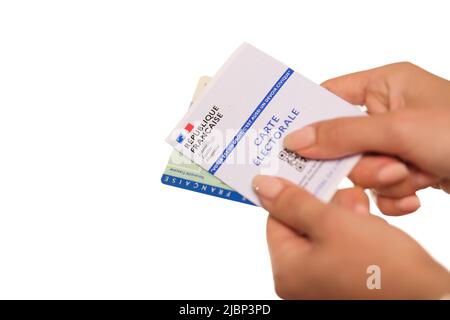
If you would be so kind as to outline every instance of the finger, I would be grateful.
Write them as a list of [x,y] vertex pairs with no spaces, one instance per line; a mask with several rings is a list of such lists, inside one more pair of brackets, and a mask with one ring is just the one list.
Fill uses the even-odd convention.
[[432,175],[424,172],[415,168],[409,167],[395,158],[381,155],[364,155],[353,169],[348,178],[356,185],[366,188],[375,189],[378,194],[388,197],[397,198],[413,195],[416,191],[430,186],[439,180]]
[[362,188],[358,187],[353,187],[355,188],[351,188],[338,190],[331,201],[331,202],[344,207],[348,208],[357,213],[364,214],[369,214],[369,199]]
[[275,265],[275,262],[280,262],[280,259],[289,259],[291,254],[294,253],[298,254],[298,253],[307,249],[310,245],[309,241],[304,237],[300,236],[296,231],[288,227],[277,220],[270,216],[269,215],[267,222],[267,230],[266,228],[268,246],[270,255],[272,260],[272,265]]
[[387,85],[388,81],[388,77],[386,74],[386,67],[379,67],[338,77],[336,78],[325,81],[322,86],[350,103],[360,105],[365,105],[369,114],[383,113],[387,112],[392,103],[389,99],[388,94],[389,86]]
[[320,159],[324,159],[337,158],[354,154],[366,152],[377,152],[388,154],[402,155],[404,146],[402,137],[403,131],[397,128],[403,124],[396,123],[392,113],[386,114],[378,114],[370,116],[352,117],[340,118],[318,122],[307,126],[291,133],[284,140],[285,147],[307,158]]
[[370,70],[353,73],[338,77],[325,81],[321,85],[338,96],[347,101],[353,104],[358,105],[365,105],[366,92],[367,84],[368,84],[371,72]]
[[398,183],[408,178],[411,174],[407,166],[402,162],[393,157],[377,155],[364,155],[349,174],[349,179],[356,185],[366,188],[379,188]]
[[377,194],[385,197],[396,198],[401,198],[409,196],[414,195],[416,191],[430,186],[438,180],[433,176],[416,170],[410,170],[410,173],[407,178],[397,183],[385,186],[375,187]]
[[412,174],[411,178],[417,190],[425,189],[434,185],[438,182],[439,182],[439,179],[435,176],[431,174],[425,172],[419,169],[414,169],[413,171],[412,169]]
[[305,234],[309,237],[314,237],[316,233],[315,226],[316,222],[322,214],[325,207],[325,204],[305,190],[281,178],[260,175],[255,177],[253,181],[253,186],[256,193],[259,197],[264,208],[268,210],[271,216],[291,228],[300,233]]
[[419,198],[415,195],[410,196],[398,199],[391,198],[382,196],[377,194],[376,192],[372,191],[371,193],[374,200],[377,206],[382,213],[386,215],[397,216],[408,214],[413,212],[417,210],[420,206],[420,202]]
[[286,296],[287,290],[291,287],[294,281],[291,276],[301,275],[303,273],[302,269],[304,264],[309,260],[307,255],[311,248],[311,242],[305,238],[300,236],[293,230],[269,215],[267,223],[267,239],[271,263],[273,276],[277,293],[281,296]]

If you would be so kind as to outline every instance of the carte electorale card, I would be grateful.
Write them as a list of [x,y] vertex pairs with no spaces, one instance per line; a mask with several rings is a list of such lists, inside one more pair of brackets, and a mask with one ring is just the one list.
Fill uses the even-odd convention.
[[340,181],[347,175],[359,159],[358,155],[339,159],[323,161],[305,159],[294,153],[284,149],[282,141],[288,133],[314,122],[326,119],[348,116],[363,116],[364,114],[359,108],[350,104],[263,52],[248,44],[244,44],[238,48],[214,77],[183,118],[167,138],[167,142],[184,156],[191,160],[254,203],[259,205],[259,201],[251,185],[252,178],[258,174],[268,174],[283,177],[304,188],[324,201],[329,201],[334,194]]

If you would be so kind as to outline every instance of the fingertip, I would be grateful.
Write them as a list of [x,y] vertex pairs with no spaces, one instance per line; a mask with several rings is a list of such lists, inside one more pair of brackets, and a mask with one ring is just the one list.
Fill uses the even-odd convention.
[[284,186],[283,182],[279,178],[271,176],[263,175],[258,175],[253,178],[252,185],[253,189],[258,196],[264,198],[268,200],[272,200],[277,197],[279,193],[283,190]]
[[373,198],[377,205],[377,206],[382,213],[389,216],[399,216],[409,214],[415,211],[420,208],[420,202],[419,198],[415,195],[413,195],[401,198],[392,198],[381,196],[375,193],[372,193]]
[[417,210],[421,205],[419,198],[415,195],[410,196],[400,199],[395,201],[395,205],[400,211],[405,213],[405,214],[413,212]]
[[320,85],[322,86],[331,92],[337,95],[347,101],[355,105],[363,105],[365,102],[366,86],[367,88],[370,72],[370,70],[353,73],[337,77],[325,81]]
[[325,81],[320,84],[320,86],[324,87],[325,89],[330,90],[330,87],[332,87],[333,79],[329,79]]

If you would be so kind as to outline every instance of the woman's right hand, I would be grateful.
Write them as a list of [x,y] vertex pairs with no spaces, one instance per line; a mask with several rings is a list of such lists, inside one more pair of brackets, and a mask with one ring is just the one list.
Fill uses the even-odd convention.
[[[334,119],[316,123],[287,135],[284,146],[306,157],[317,159],[330,159],[358,153],[366,153],[350,175],[354,183],[365,188],[371,188],[376,195],[378,206],[383,213],[393,215],[405,214],[417,210],[419,203],[415,195],[417,190],[431,186],[437,186],[450,194],[450,82],[409,63],[399,63],[352,74],[326,81],[323,86],[353,104],[366,105],[370,116]],[[388,166],[396,170],[386,170],[382,174],[382,169]],[[407,164],[401,175],[402,162]]]

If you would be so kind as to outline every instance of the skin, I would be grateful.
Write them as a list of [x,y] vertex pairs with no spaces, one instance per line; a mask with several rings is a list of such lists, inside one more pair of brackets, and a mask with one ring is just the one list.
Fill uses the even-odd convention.
[[[369,214],[368,200],[363,190],[368,188],[374,191],[378,206],[383,213],[391,215],[407,214],[416,210],[420,204],[415,194],[417,190],[431,186],[440,188],[448,192],[450,187],[450,82],[409,63],[398,63],[333,79],[323,83],[324,87],[353,104],[366,105],[370,116],[355,118],[342,118],[316,123],[291,134],[285,139],[285,146],[306,157],[320,159],[330,159],[358,153],[365,154],[350,176],[356,187],[339,191],[329,204],[324,204],[302,189],[279,178],[258,175],[253,182],[263,206],[270,212],[267,227],[267,236],[277,294],[283,298],[321,298],[332,299],[349,298],[366,299],[370,298],[393,299],[437,299],[450,292],[450,276],[447,270],[434,261],[419,244],[402,231],[386,223],[383,219]],[[367,267],[374,264],[381,268],[382,286],[381,290],[369,290],[366,285]],[[380,173],[390,165],[387,176]]]
[[[355,184],[372,190],[380,210],[387,215],[400,215],[413,212],[420,206],[419,202],[406,208],[399,208],[395,205],[403,198],[413,198],[415,191],[431,186],[439,187],[447,192],[450,188],[450,162],[446,161],[450,153],[450,137],[450,82],[434,75],[410,63],[402,62],[351,74],[326,81],[322,85],[337,95],[355,105],[366,105],[368,112],[372,117],[358,119],[344,118],[320,122],[308,127],[314,129],[317,140],[313,145],[307,148],[297,148],[298,143],[302,140],[301,133],[306,130],[300,130],[289,135],[284,142],[287,147],[306,157],[321,159],[334,158],[356,153],[365,153],[364,157],[351,174],[350,178]],[[394,180],[383,183],[377,179],[377,173],[388,164],[407,165],[407,171],[402,175],[397,175]]]

